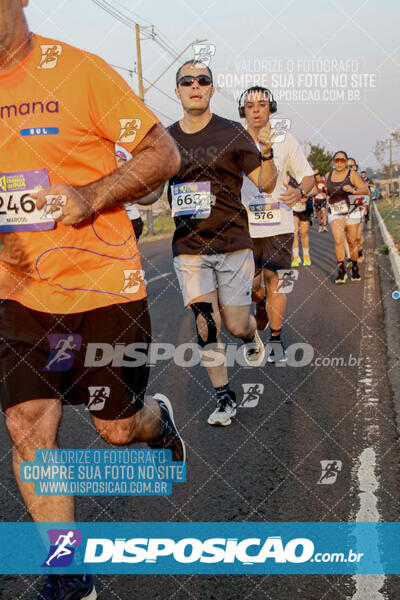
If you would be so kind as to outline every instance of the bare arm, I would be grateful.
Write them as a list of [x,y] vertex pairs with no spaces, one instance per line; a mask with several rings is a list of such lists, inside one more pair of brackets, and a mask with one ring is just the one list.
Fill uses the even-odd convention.
[[158,200],[159,200],[162,195],[164,188],[164,183],[149,193],[145,195],[138,199],[135,203],[144,206],[150,205],[154,203]]
[[[262,161],[261,166],[251,172],[248,176],[255,185],[262,191],[266,193],[272,193],[275,188],[277,180],[277,169],[274,161],[271,157],[269,160]],[[269,122],[266,126],[261,129],[258,135],[258,140],[263,158],[264,156],[269,157],[273,151],[272,147],[274,139],[274,133]]]
[[261,166],[252,171],[248,176],[253,183],[262,191],[266,193],[272,193],[275,188],[277,179],[277,172],[275,164],[273,160],[269,160],[262,162]]
[[314,184],[314,176],[312,175],[310,176],[304,176],[301,183],[301,186],[304,190],[306,195],[309,195],[312,190],[313,190]]
[[[293,207],[297,202],[306,202],[308,198],[303,198],[299,187],[297,188],[293,187],[289,185],[285,185],[287,191],[280,194],[280,199],[284,202],[289,206]],[[314,186],[314,176],[304,176],[301,182],[300,188],[301,187],[303,188],[306,195],[307,196]]]
[[[352,171],[351,173],[350,180],[355,189],[353,193],[358,194],[365,195],[369,195],[369,191],[368,184],[365,182],[363,180],[357,172]],[[344,186],[344,188],[342,189],[344,189],[350,186]],[[349,190],[344,190],[347,191]]]
[[68,199],[63,209],[63,213],[57,220],[64,225],[75,225],[88,217],[95,212],[99,212],[126,202],[137,200],[160,186],[178,170],[180,165],[180,155],[172,138],[161,125],[157,124],[149,132],[133,152],[133,158],[128,162],[108,175],[96,181],[84,186],[76,187],[60,184],[54,185],[31,196],[37,200],[37,206],[40,210],[45,204],[47,195],[63,195]]
[[318,191],[315,185],[314,185],[310,192],[308,192],[308,195],[312,197],[316,197],[314,196],[318,195]]

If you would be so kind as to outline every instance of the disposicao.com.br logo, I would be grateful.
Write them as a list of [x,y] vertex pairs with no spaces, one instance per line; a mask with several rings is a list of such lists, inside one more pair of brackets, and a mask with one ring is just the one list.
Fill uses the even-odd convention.
[[264,540],[260,538],[235,539],[231,538],[211,538],[203,540],[191,537],[176,540],[168,538],[134,538],[128,539],[120,538],[116,539],[94,538],[88,539],[84,559],[84,563],[105,563],[109,561],[113,563],[155,563],[161,558],[169,557],[178,563],[233,563],[237,561],[248,565],[258,563],[263,563],[270,559],[278,563],[304,563],[311,559],[314,553],[314,543],[306,538],[296,538],[289,541],[284,545],[281,536],[271,536]]
[[263,564],[271,561],[276,564],[327,563],[359,563],[364,554],[349,549],[347,553],[341,552],[329,553],[315,552],[315,547],[313,541],[307,538],[294,538],[284,543],[280,536],[271,536],[265,539],[259,538],[246,538],[241,540],[233,538],[211,538],[203,540],[191,537],[178,540],[167,538],[134,538],[130,539],[120,538],[116,539],[92,538],[87,541],[84,563],[94,564],[111,562],[116,563],[156,563],[168,558],[178,564],[193,564],[197,563],[210,564],[236,564],[248,565]]

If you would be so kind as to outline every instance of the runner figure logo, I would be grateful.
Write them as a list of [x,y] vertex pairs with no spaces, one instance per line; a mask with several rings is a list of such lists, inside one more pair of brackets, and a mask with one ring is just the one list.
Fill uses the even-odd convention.
[[58,529],[53,530],[47,530],[50,542],[50,546],[48,554],[45,561],[41,566],[44,567],[67,567],[72,564],[72,563],[76,549],[81,545],[82,537],[81,530],[69,529],[62,530]]
[[134,142],[136,137],[137,131],[141,129],[142,121],[139,119],[119,119],[120,125],[120,135],[118,139],[118,142],[126,143],[130,143]]
[[58,60],[62,53],[62,45],[40,45],[42,55],[40,64],[36,67],[39,69],[52,69],[57,66]]
[[75,356],[75,352],[80,350],[82,343],[82,337],[78,334],[48,334],[48,338],[50,345],[50,352],[48,361],[42,371],[61,372],[67,371],[73,367]]
[[248,408],[252,408],[257,406],[262,395],[264,391],[264,384],[255,384],[249,383],[251,384],[242,384],[244,394],[242,402],[239,407]]
[[50,218],[56,220],[60,218],[63,214],[63,210],[67,203],[67,196],[63,195],[45,195],[46,203],[44,207],[44,213],[43,218]]
[[299,274],[299,270],[285,270],[277,270],[278,278],[279,276],[279,281],[274,293],[281,293],[288,294],[292,292],[294,285],[295,281],[297,281]]
[[129,270],[123,269],[124,277],[124,284],[122,289],[120,293],[134,294],[138,292],[142,283],[144,280],[144,270]]
[[210,65],[212,57],[215,56],[216,46],[212,44],[194,44],[193,49],[194,47],[194,61],[200,62],[206,66]]
[[88,388],[89,394],[89,401],[87,405],[87,409],[91,411],[99,411],[103,409],[105,405],[106,401],[110,396],[110,391],[111,393],[110,387],[104,386],[105,387],[99,386],[92,386]]
[[336,460],[332,461],[326,460],[322,460],[324,461],[320,461],[321,467],[322,472],[319,481],[316,483],[319,485],[331,485],[335,483],[337,479],[338,474],[342,471],[342,462]]
[[280,143],[284,141],[286,137],[287,133],[291,127],[291,120],[286,118],[282,118],[278,119],[276,118],[270,118],[271,127],[272,131],[273,129],[274,137],[274,143]]

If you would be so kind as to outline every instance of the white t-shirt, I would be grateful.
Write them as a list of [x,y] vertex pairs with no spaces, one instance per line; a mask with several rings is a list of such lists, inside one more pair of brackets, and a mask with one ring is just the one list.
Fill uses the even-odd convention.
[[288,172],[300,183],[305,176],[313,176],[313,170],[307,160],[299,143],[291,133],[287,132],[284,140],[273,144],[274,160],[278,174],[276,186],[272,194],[261,193],[255,184],[245,175],[241,193],[243,203],[246,207],[248,213],[250,234],[252,238],[258,238],[269,237],[294,232],[293,210],[279,199],[281,193],[287,191],[282,185],[288,183],[289,179]]
[[134,220],[140,217],[141,216],[139,211],[136,205],[136,203],[132,202],[130,203],[125,203],[125,208],[130,220]]

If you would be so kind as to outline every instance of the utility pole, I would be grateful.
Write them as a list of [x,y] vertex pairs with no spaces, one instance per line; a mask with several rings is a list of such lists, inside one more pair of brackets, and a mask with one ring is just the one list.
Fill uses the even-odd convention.
[[141,100],[144,100],[144,88],[143,81],[142,60],[141,56],[140,33],[140,26],[136,23],[135,27],[136,31],[136,37],[137,59],[137,68],[138,80],[139,96]]
[[392,158],[392,134],[390,134],[389,142],[390,158],[390,188],[389,186],[391,200],[393,205],[394,201],[393,196],[394,198],[393,189],[393,176],[392,171],[393,167]]
[[[145,92],[143,82],[143,74],[141,53],[140,34],[140,26],[137,22],[135,25],[136,38],[137,60],[138,89],[138,94],[141,100],[144,101],[144,96]],[[154,235],[154,218],[152,205],[150,205],[145,207],[146,215],[146,222],[148,235]]]

